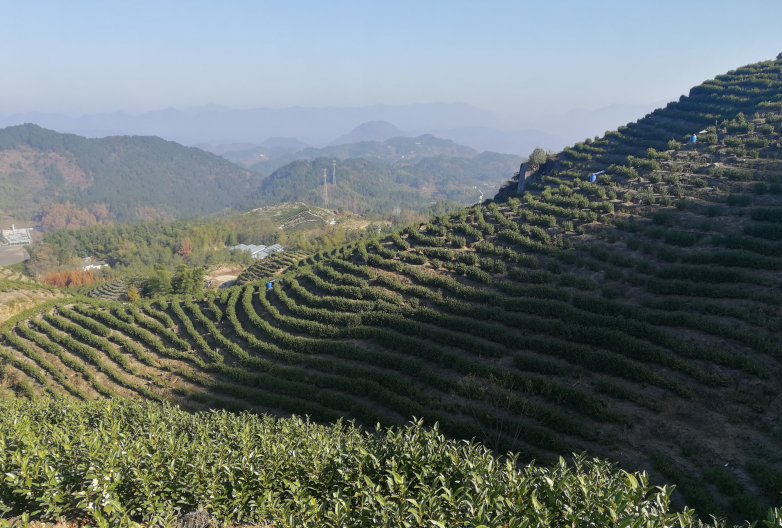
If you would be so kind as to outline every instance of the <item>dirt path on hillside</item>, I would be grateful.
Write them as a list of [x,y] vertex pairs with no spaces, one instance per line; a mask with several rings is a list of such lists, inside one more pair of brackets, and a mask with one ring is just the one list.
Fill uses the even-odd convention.
[[237,265],[221,265],[210,271],[204,277],[210,289],[217,289],[226,288],[232,286],[244,268]]

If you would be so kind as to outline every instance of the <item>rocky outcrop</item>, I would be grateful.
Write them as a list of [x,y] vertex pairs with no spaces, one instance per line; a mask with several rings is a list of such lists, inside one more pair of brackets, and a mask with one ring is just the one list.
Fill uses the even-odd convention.
[[529,178],[535,173],[537,167],[533,166],[528,162],[523,162],[520,167],[518,179],[517,191],[523,191],[527,180]]

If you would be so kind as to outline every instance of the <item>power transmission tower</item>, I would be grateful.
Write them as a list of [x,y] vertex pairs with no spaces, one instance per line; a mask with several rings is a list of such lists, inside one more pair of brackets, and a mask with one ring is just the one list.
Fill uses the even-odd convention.
[[332,177],[332,185],[336,185],[336,160],[333,160],[332,163],[333,168]]
[[326,207],[328,207],[328,201],[327,180],[327,169],[325,168],[323,169],[324,187],[324,199]]

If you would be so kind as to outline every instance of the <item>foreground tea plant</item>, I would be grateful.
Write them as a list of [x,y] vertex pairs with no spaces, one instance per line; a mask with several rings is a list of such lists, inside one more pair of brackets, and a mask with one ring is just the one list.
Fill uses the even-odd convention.
[[[514,455],[501,462],[479,443],[447,440],[418,421],[407,427],[366,433],[351,425],[320,426],[298,418],[278,419],[267,416],[214,412],[191,414],[170,405],[121,400],[79,403],[61,400],[35,403],[18,400],[0,404],[0,460],[4,475],[0,488],[0,511],[5,518],[26,513],[33,519],[80,518],[99,526],[130,526],[155,523],[170,524],[178,515],[203,508],[221,522],[273,522],[275,526],[510,526],[514,527],[615,526],[629,527],[702,526],[689,512],[669,512],[670,488],[651,488],[644,473],[626,473],[605,462],[577,457],[571,466],[563,460],[553,467],[517,466]],[[780,526],[778,517],[772,516],[767,526]]]

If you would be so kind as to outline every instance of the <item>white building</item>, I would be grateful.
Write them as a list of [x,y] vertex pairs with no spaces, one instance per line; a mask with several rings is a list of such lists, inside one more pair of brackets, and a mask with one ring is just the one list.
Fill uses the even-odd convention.
[[280,252],[285,249],[279,244],[275,244],[271,246],[259,245],[249,245],[241,244],[234,246],[228,247],[229,250],[239,250],[250,253],[253,259],[261,260],[276,252]]
[[31,234],[32,228],[21,228],[17,230],[13,224],[11,230],[2,230],[2,239],[3,245],[16,246],[32,245],[32,236]]
[[83,260],[82,267],[83,271],[99,269],[105,267],[109,267],[108,263],[104,261],[100,261],[92,262],[90,257],[88,257]]

